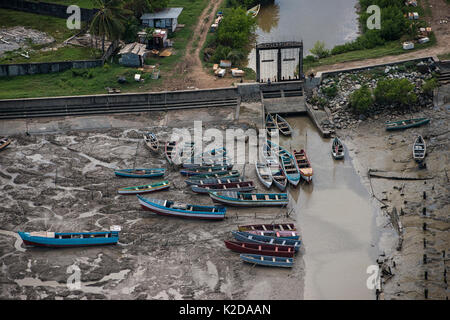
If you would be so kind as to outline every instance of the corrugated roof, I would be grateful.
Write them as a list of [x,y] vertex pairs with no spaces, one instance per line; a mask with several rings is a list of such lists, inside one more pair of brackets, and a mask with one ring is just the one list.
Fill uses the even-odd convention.
[[147,45],[138,43],[134,42],[136,43],[131,43],[126,45],[125,47],[121,49],[119,53],[120,55],[123,54],[131,53],[142,56],[143,55],[145,54],[146,50],[146,46]]
[[173,19],[178,18],[178,17],[181,13],[183,9],[183,8],[179,7],[181,8],[166,8],[158,12],[152,13],[146,13],[141,16],[141,20],[164,19]]

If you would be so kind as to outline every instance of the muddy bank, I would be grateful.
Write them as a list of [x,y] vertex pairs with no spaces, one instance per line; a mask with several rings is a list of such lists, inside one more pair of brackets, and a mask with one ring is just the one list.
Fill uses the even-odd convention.
[[[397,234],[397,240],[393,247],[386,246],[386,250],[378,259],[382,268],[382,299],[448,299],[448,291],[446,276],[450,246],[449,227],[449,175],[447,166],[449,162],[449,142],[450,134],[448,130],[449,118],[448,107],[437,107],[429,106],[403,116],[407,118],[429,117],[431,121],[429,125],[396,132],[385,131],[384,118],[372,117],[365,121],[361,121],[351,129],[336,131],[342,138],[367,188],[375,201],[389,219],[391,227]],[[420,169],[412,157],[412,147],[414,139],[419,134],[425,138],[427,144],[426,169]],[[369,169],[381,170],[397,174],[396,179],[369,177],[368,173]],[[403,176],[432,177],[426,180],[418,180],[398,179]],[[392,214],[394,207],[399,215]]]
[[[169,171],[164,178],[173,182],[170,190],[148,195],[160,199],[172,199],[200,204],[212,204],[208,196],[195,194],[186,187],[182,175],[168,165],[162,154],[154,156],[143,146],[141,136],[147,130],[155,132],[161,140],[168,139],[175,128],[193,127],[192,119],[202,120],[205,128],[253,128],[261,117],[254,114],[262,108],[257,104],[241,106],[242,113],[239,121],[234,121],[235,109],[214,109],[168,113],[117,116],[7,122],[3,127],[23,134],[11,134],[14,143],[0,155],[0,171],[1,191],[5,199],[0,205],[0,224],[1,298],[9,299],[301,299],[303,295],[303,265],[301,253],[296,260],[295,267],[291,270],[256,268],[241,262],[238,255],[225,248],[222,240],[231,239],[230,231],[236,229],[237,225],[276,221],[295,222],[295,218],[286,216],[288,209],[271,208],[229,209],[224,222],[190,221],[153,215],[141,209],[135,196],[119,196],[116,191],[120,187],[143,184],[143,179],[117,179],[113,173],[114,168],[141,167],[164,167]],[[104,247],[55,250],[23,247],[15,232],[19,230],[88,231],[108,229],[110,225],[122,225],[119,245]],[[71,266],[80,268],[81,288],[70,291],[67,283],[72,275]],[[254,170],[246,166],[245,177],[256,182],[259,191],[264,190],[257,180]],[[32,133],[28,136],[24,134],[26,128]],[[102,129],[91,129],[97,124]],[[242,172],[244,166],[235,166]]]

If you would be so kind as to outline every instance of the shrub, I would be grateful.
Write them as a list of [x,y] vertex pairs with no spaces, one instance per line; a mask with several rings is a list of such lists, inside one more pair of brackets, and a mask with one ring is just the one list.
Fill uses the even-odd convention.
[[353,109],[354,110],[360,113],[364,113],[365,112],[373,105],[374,101],[371,90],[366,86],[362,86],[361,88],[353,92],[350,96],[350,105]]
[[390,79],[388,80],[383,80],[379,81],[376,88],[374,92],[375,96],[377,102],[381,104],[398,104],[403,106],[417,102],[417,97],[414,91],[414,84],[406,79]]
[[422,91],[426,94],[430,96],[434,94],[433,93],[434,89],[438,87],[438,82],[436,78],[433,78],[426,81],[425,82],[422,87]]
[[321,88],[321,91],[330,99],[334,99],[332,98],[336,97],[338,89],[336,85],[334,84],[330,85],[332,86],[326,87]]
[[330,51],[329,50],[325,48],[325,43],[321,41],[317,41],[312,49],[310,49],[310,52],[319,58],[319,59],[324,58],[330,55]]

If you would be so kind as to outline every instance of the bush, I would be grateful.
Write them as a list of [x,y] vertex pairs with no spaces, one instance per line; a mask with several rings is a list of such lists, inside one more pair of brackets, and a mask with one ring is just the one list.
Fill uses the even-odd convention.
[[315,56],[311,55],[307,55],[304,59],[304,63],[312,63],[318,60],[317,59]]
[[332,86],[326,87],[321,88],[321,91],[330,99],[334,99],[332,98],[336,97],[338,89],[336,85],[334,84],[330,85]]
[[426,81],[425,82],[422,87],[422,91],[427,95],[432,96],[433,94],[434,89],[438,87],[438,82],[436,78],[433,78]]
[[325,43],[321,41],[317,41],[312,49],[310,49],[310,52],[319,58],[319,59],[324,58],[330,55],[330,51],[329,50],[325,48]]
[[415,85],[406,79],[390,79],[386,80],[379,81],[376,88],[374,92],[375,96],[377,102],[381,104],[398,104],[403,106],[417,102],[417,97],[414,91]]
[[365,112],[372,106],[373,106],[374,101],[371,90],[366,86],[362,86],[361,88],[353,92],[350,96],[350,105],[353,109],[354,110],[360,113],[364,113]]

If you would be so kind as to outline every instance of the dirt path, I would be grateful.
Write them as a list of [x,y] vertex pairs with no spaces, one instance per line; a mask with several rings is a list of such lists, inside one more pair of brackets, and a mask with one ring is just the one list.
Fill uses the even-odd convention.
[[445,0],[428,0],[428,4],[431,6],[432,16],[425,17],[425,19],[431,26],[435,34],[438,43],[432,47],[418,51],[410,52],[404,54],[391,56],[386,56],[378,58],[346,62],[339,63],[332,65],[327,65],[313,68],[312,72],[326,71],[330,71],[353,68],[361,67],[369,65],[373,65],[393,62],[397,62],[410,59],[434,56],[450,52],[450,23],[440,23],[440,21],[444,19],[450,21],[450,5],[445,2]]
[[171,89],[204,88],[209,88],[226,87],[231,86],[237,79],[229,78],[220,79],[214,76],[204,69],[200,57],[200,52],[205,42],[211,25],[215,19],[215,15],[224,0],[211,0],[208,5],[203,11],[194,30],[193,35],[186,48],[186,53],[184,58],[175,68],[175,74],[182,74],[182,77],[174,78],[168,86]]

